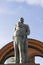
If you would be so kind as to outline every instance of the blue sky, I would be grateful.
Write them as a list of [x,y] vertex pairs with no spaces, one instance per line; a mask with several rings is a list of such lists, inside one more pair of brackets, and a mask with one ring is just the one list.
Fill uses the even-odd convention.
[[[1,48],[8,43],[13,40],[12,37],[13,33],[13,29],[15,25],[18,21],[20,17],[23,17],[24,19],[24,23],[29,25],[30,29],[30,35],[27,37],[31,38],[42,41],[43,43],[43,0],[0,0],[0,48]],[[41,63],[41,65],[42,65],[42,64]]]

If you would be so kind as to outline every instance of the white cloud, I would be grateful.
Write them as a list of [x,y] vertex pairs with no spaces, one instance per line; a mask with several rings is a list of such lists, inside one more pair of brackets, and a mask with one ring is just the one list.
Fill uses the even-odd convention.
[[25,0],[27,4],[36,5],[43,6],[43,0]]
[[7,0],[5,1],[9,1],[20,2],[18,3],[24,2],[31,5],[36,5],[43,6],[43,0]]
[[[0,0],[0,1],[4,1],[5,3],[4,4],[7,2],[10,2],[10,1],[12,2],[12,1],[21,3],[21,2],[24,2],[31,5],[38,5],[38,6],[42,6],[43,7],[43,0]],[[1,7],[0,5],[0,13],[4,13],[4,14],[16,14],[18,10],[22,9],[20,8],[20,6],[14,10],[9,9],[5,4],[4,6]],[[5,2],[5,1],[7,1]]]
[[7,2],[5,1],[10,2],[19,2],[17,3],[25,2],[26,4],[35,5],[42,6],[43,8],[43,0],[0,0],[0,2]]

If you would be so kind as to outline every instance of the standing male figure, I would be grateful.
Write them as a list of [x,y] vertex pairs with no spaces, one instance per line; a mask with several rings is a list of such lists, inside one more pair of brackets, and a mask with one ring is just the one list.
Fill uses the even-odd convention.
[[30,30],[28,25],[24,24],[24,19],[21,17],[18,23],[15,27],[13,37],[14,45],[14,49],[15,55],[16,63],[27,63],[28,59],[27,58],[27,47],[28,49],[27,42],[27,35],[31,34],[30,33]]

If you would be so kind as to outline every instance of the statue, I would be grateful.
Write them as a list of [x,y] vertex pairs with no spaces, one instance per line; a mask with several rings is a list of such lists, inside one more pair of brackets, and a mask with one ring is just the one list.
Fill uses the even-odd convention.
[[13,39],[14,45],[14,49],[15,55],[16,63],[21,63],[19,64],[26,63],[28,62],[27,49],[28,49],[27,42],[28,44],[27,39],[27,35],[31,34],[30,33],[30,30],[28,25],[24,24],[24,19],[21,17],[19,21],[15,27],[14,30]]

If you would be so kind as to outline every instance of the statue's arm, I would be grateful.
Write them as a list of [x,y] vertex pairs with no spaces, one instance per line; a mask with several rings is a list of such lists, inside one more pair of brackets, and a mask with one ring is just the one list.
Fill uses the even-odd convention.
[[29,35],[30,33],[30,29],[28,25],[26,25],[26,35]]
[[13,30],[13,37],[12,35],[14,41],[14,33],[16,30],[16,24]]

